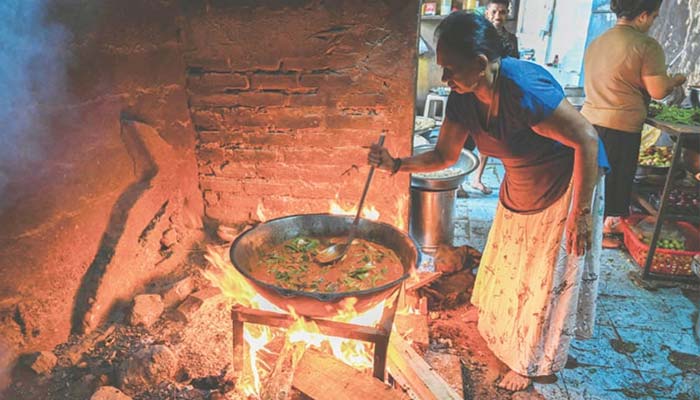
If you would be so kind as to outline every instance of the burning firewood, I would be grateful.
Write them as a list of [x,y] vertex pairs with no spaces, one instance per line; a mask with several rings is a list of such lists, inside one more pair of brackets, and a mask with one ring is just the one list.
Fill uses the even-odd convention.
[[288,337],[287,338],[274,367],[261,393],[261,400],[286,400],[290,398],[292,383],[297,365],[306,350],[306,342],[300,342],[291,343]]
[[310,398],[317,400],[349,400],[353,399],[374,400],[408,400],[409,396],[401,391],[390,386],[377,379],[373,378],[370,374],[362,372],[340,361],[336,358],[315,349],[309,349],[299,363],[298,368],[294,376],[293,384],[295,388]]

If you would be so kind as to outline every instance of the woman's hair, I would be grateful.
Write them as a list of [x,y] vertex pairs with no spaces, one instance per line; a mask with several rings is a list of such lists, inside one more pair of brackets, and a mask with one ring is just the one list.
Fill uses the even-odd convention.
[[615,13],[618,18],[633,19],[642,14],[643,12],[652,13],[661,7],[662,0],[611,0],[610,6],[611,10]]
[[507,55],[503,44],[503,40],[492,23],[482,16],[467,12],[461,11],[450,13],[436,28],[435,35],[439,44],[459,54],[468,59],[474,58],[480,54],[483,54],[491,61]]

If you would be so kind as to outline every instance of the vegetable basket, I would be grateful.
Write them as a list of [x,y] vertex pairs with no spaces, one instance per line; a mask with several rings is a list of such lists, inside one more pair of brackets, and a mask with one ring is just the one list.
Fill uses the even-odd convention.
[[[691,267],[694,255],[700,254],[700,233],[696,227],[689,223],[678,221],[675,223],[685,238],[685,250],[681,250],[665,249],[657,247],[655,251],[650,269],[650,273],[681,276],[694,276]],[[637,264],[642,268],[645,264],[648,252],[649,246],[642,241],[637,234],[631,227],[636,226],[638,222],[648,216],[639,214],[634,214],[622,220],[620,225],[624,235],[624,243],[630,254]]]

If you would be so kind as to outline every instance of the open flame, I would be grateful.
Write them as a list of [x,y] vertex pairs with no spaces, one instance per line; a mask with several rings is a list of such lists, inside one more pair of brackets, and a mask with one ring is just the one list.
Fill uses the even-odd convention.
[[[401,195],[396,202],[396,215],[393,222],[394,226],[403,231],[407,231],[406,215],[408,214],[409,196],[407,195]],[[357,205],[347,207],[343,207],[336,197],[336,200],[329,201],[329,206],[328,213],[336,215],[348,215],[352,216],[356,215],[357,209]],[[362,212],[362,217],[369,220],[376,221],[380,219],[380,213],[374,205],[367,205]]]
[[[373,364],[372,344],[360,341],[337,337],[322,335],[315,323],[307,321],[304,317],[297,316],[292,308],[288,313],[295,318],[295,322],[285,333],[284,330],[250,323],[244,325],[243,337],[248,349],[246,363],[236,386],[244,396],[259,396],[264,373],[270,373],[270,367],[260,360],[258,356],[260,352],[270,351],[265,347],[278,335],[285,335],[291,343],[305,342],[307,346],[320,347],[327,343],[335,357],[349,365],[361,370],[372,368]],[[281,313],[286,312],[259,295],[242,274],[231,264],[226,247],[210,247],[205,257],[214,268],[204,271],[204,276],[226,296],[235,305]],[[355,310],[356,298],[346,298],[340,311],[330,320],[366,326],[375,326],[381,318],[386,302],[381,302],[370,310],[360,314]]]
[[[336,215],[349,215],[354,216],[357,212],[357,205],[351,208],[345,208],[338,202],[334,200],[329,201],[329,213]],[[363,208],[361,216],[366,219],[374,221],[378,221],[380,214],[374,205],[369,205]]]
[[256,215],[257,217],[260,222],[264,222],[268,219],[265,213],[265,209],[263,204],[261,203],[263,202],[258,202],[256,210]]
[[405,217],[408,213],[409,195],[403,195],[397,200],[396,207],[397,211],[395,219],[394,224],[397,228],[405,232],[407,231],[407,226],[406,222]]

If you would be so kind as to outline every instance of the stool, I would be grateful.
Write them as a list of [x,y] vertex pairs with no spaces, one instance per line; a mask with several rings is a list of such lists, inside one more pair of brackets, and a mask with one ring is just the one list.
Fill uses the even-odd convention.
[[433,119],[439,124],[441,124],[445,116],[446,107],[447,103],[447,96],[437,94],[433,93],[429,93],[427,96],[424,108],[423,115],[424,117],[428,117]]

